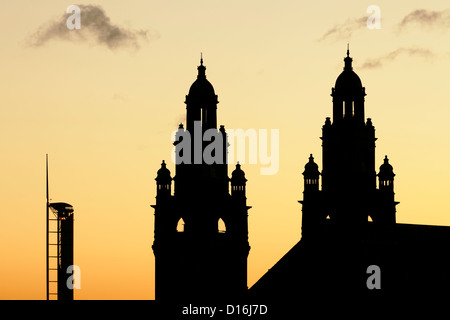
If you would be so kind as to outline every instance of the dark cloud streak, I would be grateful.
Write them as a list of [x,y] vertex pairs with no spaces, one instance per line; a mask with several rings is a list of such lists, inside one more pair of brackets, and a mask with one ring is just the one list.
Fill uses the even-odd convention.
[[368,18],[365,15],[364,17],[352,19],[347,19],[347,21],[341,24],[337,24],[330,29],[318,40],[319,42],[333,37],[335,41],[344,40],[349,40],[355,30],[366,27]]
[[404,17],[398,26],[399,30],[400,30],[411,24],[417,24],[423,27],[433,27],[446,28],[450,27],[450,9],[439,11],[432,11],[424,9],[419,9],[410,13]]
[[420,48],[399,48],[384,55],[377,58],[371,59],[366,60],[361,67],[361,69],[371,69],[378,68],[382,67],[385,63],[394,61],[399,55],[405,55],[409,56],[416,56],[424,58],[429,59],[435,58],[435,54],[428,49]]
[[39,47],[44,45],[51,40],[58,40],[93,43],[101,46],[105,46],[112,50],[120,48],[128,48],[139,49],[141,41],[148,42],[160,38],[156,32],[147,30],[132,30],[113,23],[100,6],[90,5],[79,5],[81,12],[81,29],[68,30],[66,22],[70,15],[65,13],[58,18],[43,25],[32,35],[28,39],[28,45],[34,47]]

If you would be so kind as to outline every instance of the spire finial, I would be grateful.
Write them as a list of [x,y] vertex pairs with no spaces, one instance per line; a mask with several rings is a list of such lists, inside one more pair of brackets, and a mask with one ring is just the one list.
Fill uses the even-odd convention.
[[201,51],[200,67],[199,65],[198,68],[198,74],[197,78],[206,78],[205,72],[206,68],[203,64],[203,56]]
[[345,70],[350,70],[348,71],[352,70],[352,59],[349,55],[349,41],[347,44],[347,55],[344,59],[345,64],[344,69]]

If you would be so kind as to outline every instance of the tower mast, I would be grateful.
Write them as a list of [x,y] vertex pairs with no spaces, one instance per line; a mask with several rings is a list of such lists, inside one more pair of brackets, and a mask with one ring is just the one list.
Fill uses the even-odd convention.
[[48,154],[46,154],[46,299],[49,300],[49,257],[48,259],[49,253],[49,193],[48,172]]

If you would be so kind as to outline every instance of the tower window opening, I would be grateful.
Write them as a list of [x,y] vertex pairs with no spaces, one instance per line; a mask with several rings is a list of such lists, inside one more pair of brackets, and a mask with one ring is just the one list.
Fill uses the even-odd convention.
[[184,218],[180,218],[177,225],[177,232],[184,232],[184,229],[185,223],[183,219]]
[[221,217],[218,221],[218,232],[221,233],[226,233],[226,226],[223,220],[222,219]]

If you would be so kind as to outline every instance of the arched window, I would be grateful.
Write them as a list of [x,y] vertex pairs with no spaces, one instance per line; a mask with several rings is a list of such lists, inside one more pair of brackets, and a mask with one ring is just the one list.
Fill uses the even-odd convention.
[[184,218],[180,218],[177,225],[177,232],[184,232],[184,227],[185,223],[183,219]]
[[226,233],[226,226],[223,220],[220,218],[218,221],[218,232],[221,233]]

